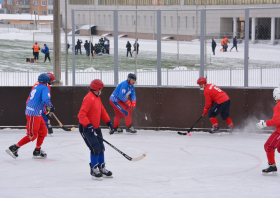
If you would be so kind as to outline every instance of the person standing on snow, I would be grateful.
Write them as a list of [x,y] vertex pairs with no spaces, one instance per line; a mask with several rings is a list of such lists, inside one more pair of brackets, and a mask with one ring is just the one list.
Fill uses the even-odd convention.
[[45,43],[44,45],[45,49],[42,49],[41,52],[45,54],[45,60],[42,62],[46,62],[46,61],[48,57],[49,61],[50,63],[51,61],[49,54],[49,49],[47,45]]
[[135,89],[134,85],[136,81],[136,75],[131,73],[128,76],[127,80],[126,80],[119,84],[113,92],[109,99],[110,103],[113,107],[115,112],[114,125],[114,131],[119,132],[123,132],[123,130],[119,128],[119,125],[124,115],[125,115],[126,128],[126,132],[132,133],[136,133],[137,131],[131,126],[132,118],[131,120],[132,111],[136,106],[136,98]]
[[215,54],[215,49],[217,44],[216,43],[214,39],[212,39],[212,51],[214,56]]
[[[24,145],[28,143],[37,139],[36,147],[33,153],[33,158],[47,158],[47,154],[41,150],[41,146],[44,140],[47,135],[47,128],[44,120],[42,116],[42,111],[50,120],[50,112],[54,112],[55,109],[50,101],[50,93],[47,84],[50,79],[49,75],[45,73],[39,75],[38,80],[39,84],[31,91],[26,106],[25,115],[26,113],[27,122],[26,127],[27,131],[27,135],[18,142],[18,143],[11,146],[5,151],[15,159],[18,157],[18,149]],[[43,106],[47,106],[51,111],[47,111]]]
[[102,90],[104,86],[102,80],[96,79],[91,82],[90,86],[90,90],[88,94],[84,97],[81,108],[78,115],[79,123],[79,131],[85,142],[91,151],[90,156],[91,162],[89,163],[90,167],[90,172],[93,179],[101,180],[103,176],[112,177],[112,172],[107,170],[105,167],[105,161],[104,157],[105,147],[102,139],[98,138],[97,135],[103,137],[100,126],[100,118],[110,127],[110,134],[114,132],[113,126],[107,113],[101,101],[100,96]]
[[132,58],[131,48],[131,44],[128,40],[126,45],[127,51],[127,56],[128,58],[128,54],[129,52]]
[[36,59],[38,62],[39,56],[40,47],[36,41],[34,46],[33,44],[33,49],[32,47],[33,50],[34,60],[36,63]]
[[229,131],[232,132],[233,130],[234,124],[233,126],[232,120],[229,115],[230,103],[230,99],[227,94],[214,84],[207,84],[207,82],[206,78],[202,77],[201,77],[196,81],[199,86],[201,90],[204,90],[205,102],[204,111],[202,115],[203,116],[207,114],[210,119],[211,122],[213,127],[209,132],[210,133],[214,133],[219,131],[218,122],[216,116],[220,115],[221,114],[222,119],[227,123],[229,127]]
[[235,46],[236,48],[236,52],[240,52],[237,50],[237,40],[236,35],[233,39],[233,46],[230,50],[231,53],[231,51]]
[[275,148],[280,153],[280,104],[280,88],[275,88],[273,92],[273,96],[274,100],[276,103],[276,105],[273,110],[274,112],[272,119],[266,121],[262,120],[258,123],[255,125],[260,129],[262,129],[266,127],[275,126],[276,129],[269,137],[264,145],[264,149],[266,152],[269,167],[265,169],[262,170],[263,174],[266,175],[270,173],[277,175],[277,169],[275,159]]

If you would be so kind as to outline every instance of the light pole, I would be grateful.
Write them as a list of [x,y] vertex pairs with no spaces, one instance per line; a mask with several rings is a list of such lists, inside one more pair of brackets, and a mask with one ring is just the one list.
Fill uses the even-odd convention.
[[136,47],[135,45],[136,49],[135,62],[135,75],[137,75],[137,60],[138,46],[137,30],[137,17],[138,19],[137,14],[137,8],[138,0],[136,0],[136,25],[135,23],[136,27],[135,26],[136,30],[135,35],[136,39],[135,43]]
[[65,64],[66,63],[65,78],[65,84],[68,85],[68,44],[67,40],[68,42],[67,35],[67,0],[65,0],[65,51],[66,57],[65,55],[66,60]]

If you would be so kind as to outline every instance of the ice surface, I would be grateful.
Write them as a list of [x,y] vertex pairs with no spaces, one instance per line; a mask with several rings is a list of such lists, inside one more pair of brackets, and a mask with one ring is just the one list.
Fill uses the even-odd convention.
[[[14,159],[5,152],[9,146],[19,141],[25,134],[25,130],[4,129],[0,131],[0,162],[1,166],[0,173],[0,197],[57,197],[61,198],[82,197],[135,197],[139,198],[148,197],[168,198],[172,197],[219,198],[239,198],[280,197],[279,177],[263,177],[261,170],[267,167],[267,160],[263,146],[270,134],[242,133],[236,133],[232,135],[222,132],[220,136],[202,132],[192,132],[192,136],[180,136],[174,131],[145,131],[139,130],[137,135],[117,134],[109,135],[107,129],[103,130],[104,138],[123,152],[132,157],[137,157],[144,153],[148,155],[143,160],[136,162],[129,161],[109,146],[106,145],[105,157],[107,169],[112,171],[114,178],[105,178],[101,181],[91,180],[89,164],[89,151],[78,131],[66,132],[59,129],[54,129],[53,137],[46,137],[42,148],[48,155],[48,159],[36,160],[31,158],[35,145],[35,141],[20,148],[18,158]],[[276,153],[276,163],[280,161],[279,153]]]

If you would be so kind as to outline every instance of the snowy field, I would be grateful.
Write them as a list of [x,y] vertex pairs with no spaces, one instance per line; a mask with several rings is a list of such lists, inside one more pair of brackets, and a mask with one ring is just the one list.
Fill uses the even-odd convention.
[[[28,144],[19,149],[19,158],[14,159],[5,152],[9,146],[19,141],[25,134],[27,130],[3,129],[0,133],[0,162],[1,166],[0,181],[0,197],[27,197],[31,198],[44,197],[80,197],[109,197],[124,198],[134,197],[143,198],[147,197],[158,198],[182,197],[199,198],[262,198],[266,197],[279,198],[279,176],[262,176],[261,170],[267,167],[267,160],[263,146],[270,134],[237,132],[233,134],[223,133],[219,136],[201,132],[193,132],[191,137],[177,135],[175,131],[138,131],[137,135],[119,134],[109,135],[107,129],[103,130],[104,138],[119,149],[132,157],[137,157],[144,153],[148,155],[142,160],[137,162],[130,162],[105,143],[105,157],[107,168],[113,172],[113,178],[105,178],[101,181],[91,180],[89,164],[89,151],[78,131],[66,132],[55,128],[53,137],[47,136],[42,147],[48,155],[48,159],[32,160],[32,154],[35,147],[35,142]],[[280,164],[280,156],[276,151],[276,164]]]

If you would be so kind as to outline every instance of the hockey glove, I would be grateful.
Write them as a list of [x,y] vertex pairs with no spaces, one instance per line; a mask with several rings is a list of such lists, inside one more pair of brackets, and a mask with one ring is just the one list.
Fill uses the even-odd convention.
[[131,106],[133,109],[136,108],[136,101],[132,101],[131,105],[132,104]]
[[55,111],[55,107],[53,106],[50,107],[50,112],[54,112]]
[[132,105],[130,100],[128,100],[124,103],[126,103],[128,107],[132,107],[130,106]]
[[266,122],[265,120],[260,120],[260,122],[256,124],[257,128],[262,129],[266,127],[267,127]]
[[107,124],[107,125],[109,128],[109,133],[110,135],[114,134],[114,129],[111,121],[110,120]]
[[88,132],[90,132],[94,133],[95,132],[95,128],[94,130],[93,124],[88,124],[87,126]]
[[208,115],[208,109],[204,109],[204,111],[202,115],[202,117],[206,115],[207,113]]
[[50,120],[52,119],[51,116],[50,111],[46,111],[45,113],[46,117]]

